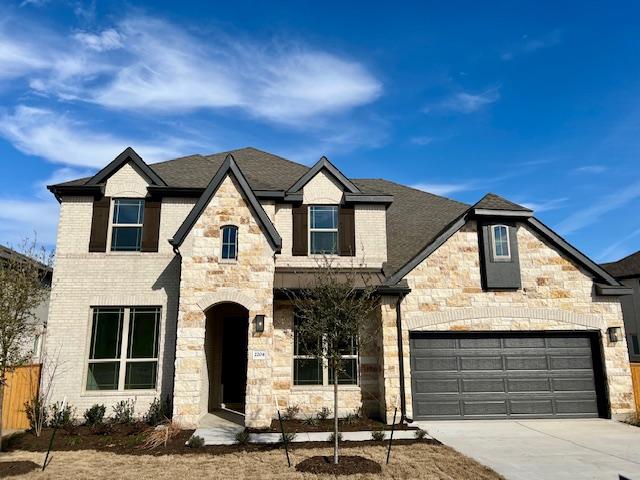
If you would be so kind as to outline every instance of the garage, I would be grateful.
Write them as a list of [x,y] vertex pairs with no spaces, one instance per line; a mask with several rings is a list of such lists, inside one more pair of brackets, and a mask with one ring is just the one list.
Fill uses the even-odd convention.
[[490,332],[476,333],[444,332],[411,332],[410,340],[413,412],[415,420],[440,419],[548,418],[581,418],[602,416],[605,408],[600,400],[604,383],[600,359],[598,335],[590,332]]

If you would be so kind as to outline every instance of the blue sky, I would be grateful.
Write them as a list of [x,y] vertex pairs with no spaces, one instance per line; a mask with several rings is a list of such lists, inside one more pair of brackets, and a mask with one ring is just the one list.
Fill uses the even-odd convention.
[[225,2],[22,0],[3,2],[0,11],[0,241],[13,244],[35,231],[42,242],[54,245],[58,205],[43,186],[94,172],[130,144],[150,163],[192,153],[210,153],[251,145],[309,165],[325,154],[348,176],[364,178],[383,177],[473,204],[489,190],[533,208],[539,218],[597,261],[613,260],[640,249],[640,74],[639,4],[635,2],[518,2],[322,2],[313,7],[301,2]]

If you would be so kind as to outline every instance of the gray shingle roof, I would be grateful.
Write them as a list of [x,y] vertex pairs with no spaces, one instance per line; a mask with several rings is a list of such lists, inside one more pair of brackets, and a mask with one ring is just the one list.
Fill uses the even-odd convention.
[[640,276],[640,250],[615,262],[605,263],[600,265],[612,275],[617,278],[620,278],[636,276]]
[[512,202],[496,194],[492,193],[488,193],[478,202],[473,207],[477,209],[496,210],[523,211],[529,212],[533,210],[531,210],[525,207]]

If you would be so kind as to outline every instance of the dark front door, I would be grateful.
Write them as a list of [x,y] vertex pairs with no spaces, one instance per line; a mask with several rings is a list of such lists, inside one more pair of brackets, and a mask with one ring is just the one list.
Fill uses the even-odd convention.
[[599,413],[598,396],[602,381],[595,352],[598,338],[588,333],[565,332],[493,333],[425,333],[413,333],[410,338],[413,411],[415,419],[463,419],[500,418],[597,417]]
[[244,410],[247,373],[248,331],[248,317],[225,317],[223,321],[222,362],[222,373],[221,377],[223,402],[227,408],[243,412]]

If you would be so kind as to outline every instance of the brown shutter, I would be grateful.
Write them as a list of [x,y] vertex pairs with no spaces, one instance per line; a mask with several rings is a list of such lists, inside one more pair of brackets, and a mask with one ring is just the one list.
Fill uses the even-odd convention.
[[158,250],[161,207],[161,201],[153,200],[145,200],[142,235],[142,242],[141,251],[146,252],[157,252]]
[[292,208],[293,237],[292,256],[306,256],[308,253],[308,206],[303,204],[297,207]]
[[339,238],[338,242],[339,248],[339,256],[355,256],[355,231],[354,208],[351,204],[351,206],[341,206],[339,210],[339,223],[338,234]]
[[93,202],[93,210],[89,248],[89,252],[106,252],[107,237],[111,199],[110,197],[102,197],[102,198]]

